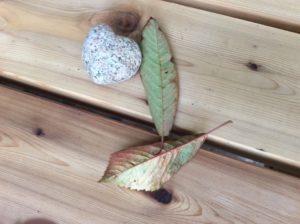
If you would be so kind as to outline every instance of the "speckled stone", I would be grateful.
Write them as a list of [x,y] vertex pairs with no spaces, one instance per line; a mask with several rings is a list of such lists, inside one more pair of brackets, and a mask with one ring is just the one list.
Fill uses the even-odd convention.
[[142,57],[140,49],[137,43],[133,40],[127,37],[116,35],[108,24],[100,24],[91,28],[83,44],[82,51],[82,58],[85,67],[94,82],[98,84],[112,84],[127,80],[134,76],[137,72],[141,63]]

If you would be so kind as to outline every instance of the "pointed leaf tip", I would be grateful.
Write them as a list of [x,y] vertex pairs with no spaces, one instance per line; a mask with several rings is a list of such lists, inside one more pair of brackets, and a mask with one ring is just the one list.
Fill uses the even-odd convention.
[[104,175],[100,180],[96,181],[99,183],[102,183],[109,182],[107,178],[106,179]]
[[233,123],[233,121],[231,120],[229,120],[225,122],[212,129],[205,133],[208,134],[209,134],[221,128],[222,127],[223,127],[231,123]]

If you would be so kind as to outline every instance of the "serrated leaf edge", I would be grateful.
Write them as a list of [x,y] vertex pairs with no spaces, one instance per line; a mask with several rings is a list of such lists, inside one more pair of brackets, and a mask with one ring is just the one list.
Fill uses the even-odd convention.
[[[191,140],[181,145],[173,147],[173,148],[167,150],[163,150],[162,153],[156,155],[148,160],[145,161],[135,166],[136,167],[148,162],[152,160],[153,159],[157,159],[155,158],[160,157],[168,153],[171,153],[179,147],[181,147],[185,145],[189,144],[194,141],[202,137],[203,137],[203,142],[204,142],[208,135],[207,133],[200,133],[202,134],[197,134],[194,136],[196,137]],[[98,182],[101,183],[106,183],[110,182],[118,176],[118,174],[107,178],[106,179],[104,175]],[[110,157],[109,162],[112,160],[113,156],[116,153],[112,153]],[[158,144],[158,142],[155,143],[146,145],[144,146],[149,146]],[[124,172],[129,169],[125,169],[127,170],[122,171]],[[124,150],[126,150],[125,148]],[[128,168],[130,169],[132,168]],[[120,184],[119,186],[121,186]],[[127,188],[129,188],[128,186]]]

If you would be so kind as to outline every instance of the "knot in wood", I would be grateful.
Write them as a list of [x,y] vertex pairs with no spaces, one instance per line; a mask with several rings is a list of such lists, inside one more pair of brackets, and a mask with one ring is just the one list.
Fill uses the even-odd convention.
[[125,35],[131,33],[137,29],[140,20],[140,16],[137,13],[133,12],[127,12],[119,11],[114,14],[112,18],[112,25],[117,33]]

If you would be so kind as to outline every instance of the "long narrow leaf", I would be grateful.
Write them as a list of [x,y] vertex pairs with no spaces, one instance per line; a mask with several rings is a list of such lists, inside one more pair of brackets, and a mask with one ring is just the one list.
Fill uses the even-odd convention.
[[174,63],[171,61],[172,55],[168,43],[164,35],[160,29],[155,19],[151,18],[146,25],[143,31],[141,46],[143,57],[143,59],[140,72],[148,100],[150,110],[156,129],[160,136],[168,136],[173,125],[177,107],[178,95],[178,85],[177,74]]

